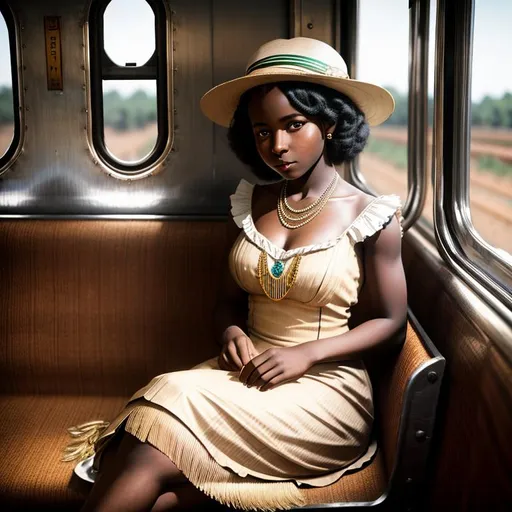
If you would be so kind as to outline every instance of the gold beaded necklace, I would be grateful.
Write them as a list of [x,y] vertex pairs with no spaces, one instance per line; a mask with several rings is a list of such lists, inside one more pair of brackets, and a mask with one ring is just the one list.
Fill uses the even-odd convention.
[[295,209],[290,206],[287,199],[287,181],[284,182],[277,205],[277,211],[278,217],[282,225],[289,229],[297,229],[312,221],[323,209],[335,191],[339,177],[336,171],[334,177],[320,197],[313,203],[302,209]]
[[258,278],[261,286],[266,296],[274,301],[280,301],[286,296],[295,283],[301,259],[301,255],[296,255],[293,259],[286,271],[284,271],[286,265],[281,261],[277,260],[269,271],[268,264],[267,253],[262,250],[259,257],[258,264]]

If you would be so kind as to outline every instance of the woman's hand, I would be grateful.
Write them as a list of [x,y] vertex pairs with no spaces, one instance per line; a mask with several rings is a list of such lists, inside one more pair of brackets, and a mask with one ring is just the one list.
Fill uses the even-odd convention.
[[235,371],[239,371],[252,359],[258,355],[258,352],[255,348],[250,338],[238,326],[229,326],[224,332],[223,337],[223,346],[218,361],[219,366],[222,370]]
[[299,379],[314,363],[313,359],[307,347],[303,344],[292,347],[278,348],[269,349],[256,357],[246,364],[240,375],[240,381],[250,387],[255,385],[262,391],[270,389],[284,382]]

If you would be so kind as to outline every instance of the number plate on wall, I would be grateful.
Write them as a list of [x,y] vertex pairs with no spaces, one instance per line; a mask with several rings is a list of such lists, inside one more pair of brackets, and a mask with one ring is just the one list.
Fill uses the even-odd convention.
[[47,86],[48,90],[63,90],[62,64],[61,51],[61,36],[60,17],[52,16],[45,16],[44,19],[45,32],[46,48],[47,74]]

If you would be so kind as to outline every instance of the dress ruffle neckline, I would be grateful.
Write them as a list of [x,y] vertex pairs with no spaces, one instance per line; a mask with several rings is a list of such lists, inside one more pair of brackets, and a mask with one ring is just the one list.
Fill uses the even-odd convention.
[[395,214],[402,227],[401,202],[400,197],[394,194],[376,196],[360,213],[347,229],[334,238],[321,243],[285,250],[277,246],[257,230],[252,215],[252,197],[255,186],[242,178],[234,194],[230,196],[231,204],[231,213],[237,226],[243,229],[246,236],[258,247],[265,252],[275,260],[286,260],[298,255],[302,255],[331,248],[337,244],[347,235],[354,244],[365,240],[386,226]]

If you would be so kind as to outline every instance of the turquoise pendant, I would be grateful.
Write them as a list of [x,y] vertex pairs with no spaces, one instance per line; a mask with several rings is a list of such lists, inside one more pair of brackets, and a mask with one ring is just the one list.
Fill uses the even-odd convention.
[[275,262],[271,269],[271,274],[272,272],[273,277],[278,278],[281,276],[284,270],[284,264],[280,261],[275,261]]

